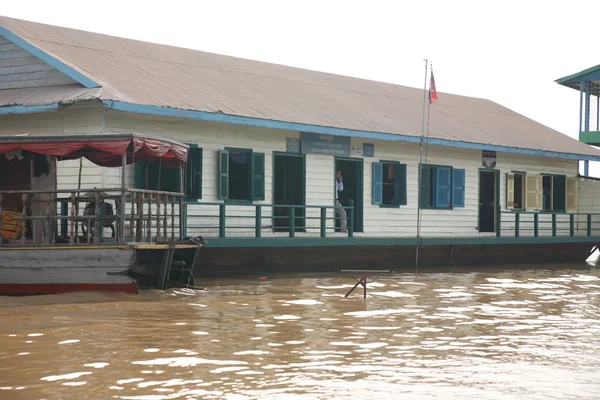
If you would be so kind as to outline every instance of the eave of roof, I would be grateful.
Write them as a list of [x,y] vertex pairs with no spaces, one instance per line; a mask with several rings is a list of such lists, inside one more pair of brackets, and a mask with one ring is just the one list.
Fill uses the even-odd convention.
[[4,106],[0,107],[0,115],[23,114],[37,113],[57,110],[60,106],[60,103],[52,103],[52,104],[29,106],[13,105],[15,106]]
[[555,80],[556,84],[557,83],[564,86],[579,90],[579,82],[589,80],[585,77],[596,72],[600,72],[600,65],[597,65],[567,76]]
[[[142,105],[105,100],[103,102],[107,108],[119,111],[148,115],[189,119],[213,122],[219,122],[232,124],[293,131],[315,133],[373,140],[414,143],[420,143],[422,138],[418,136],[395,134],[390,133],[344,129],[306,124],[246,117],[219,113],[212,113],[146,105]],[[503,146],[433,138],[428,137],[423,139],[427,144],[475,150],[486,150],[516,154],[576,160],[600,161],[600,156],[558,152]]]

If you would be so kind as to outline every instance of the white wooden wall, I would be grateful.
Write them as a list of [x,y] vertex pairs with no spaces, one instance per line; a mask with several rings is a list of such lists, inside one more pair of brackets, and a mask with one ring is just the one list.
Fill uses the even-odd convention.
[[[272,203],[272,167],[273,151],[285,151],[286,137],[299,138],[299,132],[263,129],[252,127],[128,114],[109,110],[107,114],[106,125],[107,132],[137,132],[168,136],[185,143],[196,144],[204,149],[203,170],[203,202],[218,202],[217,181],[218,150],[228,147],[252,148],[255,152],[265,152],[265,201],[256,203]],[[419,144],[375,142],[375,158],[364,158],[364,234],[356,233],[357,236],[415,236],[418,190]],[[465,207],[451,210],[422,210],[421,235],[427,237],[464,236],[492,236],[496,234],[478,232],[478,220],[479,170],[481,166],[481,151],[437,146],[428,146],[426,163],[448,165],[466,170],[465,194]],[[409,184],[407,192],[408,205],[397,208],[383,208],[372,204],[372,163],[382,160],[396,160],[407,164],[407,176]],[[496,167],[500,172],[500,199],[502,210],[506,212],[506,173],[517,170],[532,174],[542,173],[563,174],[570,177],[577,175],[577,161],[550,158],[498,153]],[[306,159],[306,205],[333,205],[334,157],[329,155],[307,154]],[[254,207],[227,206],[228,215],[254,215]],[[190,208],[190,213],[217,215],[218,206]],[[216,217],[209,222],[205,219],[190,219],[190,225],[216,225]],[[226,234],[238,236],[253,236],[253,230],[232,230]],[[232,220],[227,218],[230,225],[252,225],[254,220]],[[269,211],[267,207],[263,211],[263,227],[271,224]],[[318,232],[318,220],[307,220],[307,224],[313,227],[313,235]],[[502,218],[504,227],[511,228],[512,214]],[[213,235],[217,233],[216,229],[196,231],[200,234]],[[316,209],[307,211],[307,216],[318,217],[320,211]],[[362,145],[363,140],[352,139],[352,145]],[[541,216],[540,221],[549,220],[550,216]],[[270,232],[264,231],[262,236],[269,236]],[[552,232],[540,232],[541,236]],[[274,236],[286,236],[283,232]],[[512,231],[504,233],[512,236]]]
[[[267,204],[272,203],[272,187],[273,151],[285,151],[286,137],[299,138],[299,132],[257,128],[235,125],[131,114],[105,109],[99,104],[81,103],[57,112],[0,117],[0,135],[21,134],[35,134],[134,133],[164,136],[203,148],[203,202],[218,202],[217,157],[218,151],[226,147],[252,148],[255,152],[265,152],[265,200],[258,203]],[[419,144],[375,142],[375,158],[364,158],[364,233],[355,236],[380,236],[415,237],[417,219]],[[448,165],[466,170],[465,185],[465,207],[451,210],[422,210],[421,234],[426,237],[469,236],[486,236],[494,233],[478,233],[478,218],[479,169],[481,165],[481,151],[437,146],[428,146],[426,163]],[[372,204],[372,163],[382,160],[396,160],[406,164],[408,181],[407,205],[396,208],[383,208]],[[536,173],[564,174],[570,177],[577,175],[577,161],[498,153],[496,167],[500,172],[500,199],[502,210],[506,212],[506,173],[513,171],[524,171],[529,174]],[[334,204],[334,156],[310,154],[306,156],[306,205],[323,205],[330,206]],[[120,185],[120,169],[101,169],[85,161],[83,171],[82,188],[115,187]],[[600,206],[595,200],[600,194],[600,184],[583,182],[579,185],[579,201],[581,212],[600,211]],[[79,161],[59,162],[59,188],[74,187],[77,183]],[[204,214],[216,216],[212,218],[190,218],[189,225],[217,225],[218,206],[191,206],[189,214]],[[254,215],[254,206],[235,207],[227,206],[228,215]],[[254,236],[253,229],[227,230],[228,236]],[[253,219],[227,220],[230,225],[253,225]],[[189,233],[215,236],[217,228],[196,230]],[[271,225],[270,210],[267,206],[263,210],[263,226]],[[510,229],[513,219],[512,215],[503,215],[503,226]],[[313,228],[312,235],[318,234],[319,220],[306,220]],[[274,234],[265,229],[262,236],[287,236],[286,232]],[[319,217],[320,210],[316,209],[308,211],[307,216]],[[127,181],[132,184],[132,167],[128,171]],[[364,140],[352,139],[352,145],[361,145]],[[540,221],[549,220],[549,215],[542,215]],[[522,236],[528,235],[527,231],[521,231]],[[299,237],[309,235],[298,233]],[[522,228],[527,221],[522,220]]]
[[76,84],[76,82],[56,69],[40,60],[11,42],[4,37],[0,35],[0,90],[7,89],[27,88]]
[[[93,134],[105,132],[104,122],[105,110],[100,104],[87,102],[71,105],[61,110],[39,113],[0,116],[0,135],[60,135]],[[117,169],[102,169],[84,159],[82,174],[82,188],[104,187],[108,181],[106,177],[118,173]],[[59,189],[73,188],[77,187],[79,169],[79,160],[60,161],[57,168]]]
[[[600,181],[598,180],[586,178],[580,178],[578,184],[579,213],[600,213]],[[583,235],[587,234],[587,216],[583,215],[578,215],[578,234]],[[592,215],[592,235],[600,235],[600,215]]]

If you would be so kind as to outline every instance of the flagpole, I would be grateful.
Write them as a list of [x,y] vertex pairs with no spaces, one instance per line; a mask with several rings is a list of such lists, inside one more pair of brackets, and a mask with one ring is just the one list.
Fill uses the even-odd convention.
[[[428,141],[429,127],[431,103],[432,103],[431,99],[429,99],[427,107],[427,118],[425,130],[425,137],[428,143]],[[433,76],[433,69],[431,61],[430,63],[430,71],[432,78]],[[427,160],[427,143],[425,143],[425,160]],[[430,82],[430,87],[429,91],[431,91],[431,84]]]
[[[418,190],[417,213],[416,236],[418,240],[420,237],[420,228],[421,206],[421,192],[420,188],[421,182],[423,158],[424,142],[425,114],[425,110],[427,99],[427,87],[428,65],[428,60],[424,59],[425,64],[424,87],[422,126],[420,145],[420,156],[418,172]],[[415,258],[415,276],[418,272],[419,256],[419,243],[417,242]]]
[[[420,145],[420,160],[418,172],[418,181],[420,186],[422,171],[423,156],[424,144],[424,140],[425,118],[426,114],[425,110],[427,98],[427,87],[428,65],[428,61],[426,58],[425,61],[424,92],[423,108],[422,117],[422,127]],[[422,191],[418,190],[418,194],[417,215],[416,237],[419,238],[420,236],[420,225],[421,203],[421,192]],[[418,261],[418,246],[417,248],[417,263]]]

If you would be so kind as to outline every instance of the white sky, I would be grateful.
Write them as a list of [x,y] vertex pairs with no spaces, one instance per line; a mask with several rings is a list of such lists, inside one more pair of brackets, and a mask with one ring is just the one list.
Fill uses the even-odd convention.
[[423,88],[425,58],[432,60],[438,91],[487,98],[572,137],[578,137],[579,95],[577,91],[560,86],[554,80],[600,63],[596,42],[589,39],[597,24],[588,22],[600,14],[600,1],[571,0],[567,2],[530,0],[477,1],[455,0],[408,1],[268,0],[167,1],[105,0],[100,2],[64,0],[60,1],[32,0],[20,2],[1,0],[0,15],[217,53]]

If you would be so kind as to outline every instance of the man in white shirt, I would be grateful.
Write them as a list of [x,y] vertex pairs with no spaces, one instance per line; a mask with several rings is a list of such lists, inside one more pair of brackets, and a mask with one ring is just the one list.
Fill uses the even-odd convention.
[[347,232],[347,217],[346,210],[344,209],[339,201],[339,192],[343,191],[343,184],[341,171],[338,170],[336,173],[335,182],[336,187],[335,196],[335,202],[336,208],[336,215],[340,220],[340,224],[341,232]]

